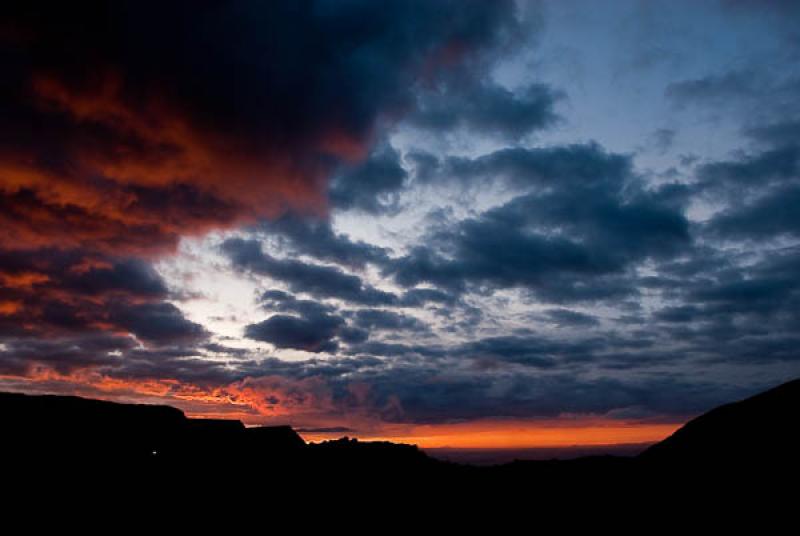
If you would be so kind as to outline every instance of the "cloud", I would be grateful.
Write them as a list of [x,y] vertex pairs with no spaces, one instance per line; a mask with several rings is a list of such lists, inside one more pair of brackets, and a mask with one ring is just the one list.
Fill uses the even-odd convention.
[[0,333],[16,336],[26,335],[39,338],[81,336],[92,333],[96,334],[107,330],[134,334],[143,341],[152,344],[196,341],[208,336],[202,327],[185,319],[175,306],[165,301],[169,296],[169,291],[164,281],[147,262],[134,258],[116,258],[73,249],[47,249],[0,251],[0,287],[9,303],[17,304],[14,308],[8,308],[0,318]]
[[567,309],[552,309],[545,312],[546,316],[554,323],[561,327],[590,327],[598,325],[599,321],[594,316]]
[[303,316],[319,316],[334,312],[336,308],[316,301],[299,299],[290,294],[280,290],[273,289],[263,292],[260,302],[263,309],[267,311],[293,312]]
[[0,250],[0,281],[8,289],[30,289],[34,287],[40,292],[60,290],[81,295],[94,296],[111,293],[120,293],[145,297],[164,297],[169,291],[161,278],[149,264],[137,258],[114,258],[77,250],[63,250],[55,248],[7,251]]
[[368,330],[401,331],[405,330],[418,332],[428,330],[427,326],[415,317],[391,311],[376,309],[362,309],[354,312],[353,316],[355,324],[361,328]]
[[743,390],[719,384],[679,381],[668,378],[623,381],[606,377],[588,380],[565,374],[553,374],[539,371],[528,374],[517,372],[513,375],[471,374],[456,373],[446,374],[433,374],[425,368],[397,367],[371,376],[367,402],[387,422],[437,423],[452,422],[455,415],[468,420],[491,417],[553,418],[565,415],[586,414],[602,415],[623,408],[633,408],[666,418],[696,414],[699,410],[742,395]]
[[705,197],[726,202],[705,224],[703,229],[710,238],[728,240],[776,240],[795,237],[800,233],[800,220],[796,216],[794,208],[800,198],[800,141],[795,123],[791,120],[752,127],[746,130],[746,134],[759,143],[759,150],[740,154],[727,159],[707,163],[697,168],[697,188]]
[[763,125],[746,128],[745,132],[748,136],[763,143],[779,147],[787,145],[796,145],[800,144],[800,120],[786,120]]
[[407,119],[409,124],[438,133],[454,131],[478,131],[481,135],[497,136],[504,139],[515,140],[533,132],[553,125],[558,117],[554,110],[555,105],[564,95],[543,84],[532,84],[517,91],[513,91],[491,82],[472,83],[459,77],[441,81],[436,87],[422,89],[417,93],[416,110]]
[[45,365],[63,373],[90,366],[111,365],[120,363],[120,358],[109,353],[129,350],[136,345],[136,341],[129,337],[103,333],[90,333],[92,334],[76,335],[55,341],[31,338],[5,338],[0,357],[0,371],[4,374],[16,374],[22,376],[29,374],[37,366]]
[[378,7],[365,2],[342,6],[319,0],[295,6],[241,0],[215,6],[154,5],[137,2],[102,2],[89,10],[36,4],[5,13],[20,37],[3,41],[2,111],[4,118],[0,169],[5,177],[0,204],[17,212],[3,223],[13,224],[18,238],[33,245],[49,245],[69,238],[69,243],[108,250],[165,251],[174,249],[180,236],[278,215],[289,209],[320,214],[325,208],[326,180],[339,161],[355,161],[366,155],[377,118],[406,109],[411,85],[421,75],[451,68],[494,43],[516,22],[512,2],[390,2]]
[[230,259],[234,267],[285,282],[293,292],[304,292],[318,297],[333,298],[366,305],[390,305],[396,303],[398,299],[396,295],[367,285],[357,276],[345,273],[338,268],[306,263],[291,259],[277,259],[263,252],[259,241],[231,238],[222,243],[221,249]]
[[728,208],[717,214],[708,223],[707,230],[710,234],[727,239],[773,240],[785,237],[800,237],[800,219],[797,215],[797,208],[800,204],[800,184],[776,189],[749,203]]
[[401,163],[399,154],[390,144],[382,144],[377,146],[367,159],[358,165],[347,168],[333,178],[330,191],[330,201],[333,206],[342,210],[357,210],[371,214],[379,214],[398,210],[398,195],[405,185],[408,175]]
[[[747,122],[782,121],[789,117],[794,117],[800,110],[796,97],[797,93],[800,88],[800,79],[794,72],[781,68],[774,69],[770,66],[751,59],[742,66],[727,71],[679,81],[671,83],[666,87],[665,95],[669,101],[679,109],[687,109],[716,117],[725,115],[743,119]],[[787,45],[794,47],[796,38],[789,38]]]
[[209,333],[200,325],[187,320],[179,309],[170,303],[163,302],[161,303],[129,304],[122,307],[113,305],[108,319],[116,325],[128,330],[144,341],[157,344],[184,342],[192,342],[207,338]]
[[[317,351],[331,351],[337,347],[332,341],[335,337],[351,346],[351,351],[360,351],[366,348],[364,344],[373,332],[382,331],[428,331],[428,327],[415,317],[391,311],[378,309],[366,309],[339,311],[333,306],[310,300],[303,300],[279,290],[270,290],[262,293],[261,302],[263,309],[272,312],[288,312],[298,316],[296,317],[274,316],[259,324],[246,327],[246,333],[248,337],[273,343],[278,347],[284,347],[300,349],[323,348]],[[313,343],[312,345],[299,334],[303,332]],[[277,334],[280,329],[283,333]]]
[[77,273],[73,271],[66,274],[60,288],[81,294],[92,295],[121,291],[140,296],[165,296],[168,291],[162,279],[153,268],[144,261],[134,258],[116,259],[107,264],[97,266],[85,266],[85,269],[78,269]]
[[531,336],[509,336],[483,338],[463,345],[459,348],[459,352],[473,359],[490,362],[513,363],[536,368],[547,369],[555,367],[560,362],[566,360],[577,360],[588,358],[592,353],[602,349],[603,341],[588,339],[581,341],[560,342],[541,337]]
[[602,187],[606,186],[617,191],[631,173],[631,162],[628,156],[608,152],[596,143],[538,148],[508,147],[475,158],[461,157],[448,157],[440,161],[432,155],[418,152],[414,157],[418,162],[424,162],[424,173],[419,177],[425,182],[454,182],[468,185],[488,180],[505,182],[510,186],[520,189],[527,189],[535,187],[559,186],[564,187],[568,184]]
[[438,289],[430,288],[414,288],[405,291],[401,297],[400,305],[404,307],[421,307],[430,303],[450,306],[455,305],[457,298],[451,294]]
[[388,342],[371,340],[364,343],[351,345],[346,352],[350,355],[359,356],[359,360],[364,356],[371,356],[377,358],[387,358],[396,361],[400,361],[404,359],[421,357],[429,359],[434,359],[448,356],[448,350],[444,347],[433,344],[408,344],[396,342]]
[[790,346],[800,322],[800,288],[796,282],[800,269],[797,247],[770,250],[745,264],[730,262],[674,280],[669,286],[670,292],[664,295],[669,304],[654,312],[653,319],[662,323],[663,334],[685,342],[686,346],[681,352],[714,363],[764,363],[772,360],[795,361],[800,359],[800,354]]
[[778,183],[797,178],[800,174],[800,146],[792,145],[774,148],[750,155],[746,155],[736,159],[711,162],[698,167],[697,174],[700,188],[710,189],[716,193],[724,191],[735,196],[740,192],[764,187],[766,185]]
[[[556,301],[581,297],[617,296],[631,293],[616,276],[632,266],[647,259],[666,259],[689,247],[692,242],[688,221],[683,213],[684,193],[682,187],[670,185],[646,190],[631,172],[627,158],[603,152],[597,145],[547,150],[511,149],[473,159],[461,159],[450,165],[456,179],[471,180],[483,176],[500,176],[518,186],[527,185],[530,191],[484,213],[431,233],[425,240],[426,246],[418,246],[405,256],[394,260],[383,269],[404,287],[428,283],[440,288],[463,291],[470,285],[483,285],[493,288],[525,287]],[[594,279],[600,285],[596,291],[590,287]]]
[[264,221],[258,225],[257,230],[268,240],[274,242],[277,248],[296,255],[307,255],[320,260],[351,267],[361,268],[368,264],[383,264],[389,257],[389,250],[361,241],[354,241],[345,235],[334,231],[330,221],[313,218],[302,218],[287,214],[273,221]]
[[285,315],[275,315],[263,321],[245,327],[245,336],[252,339],[271,343],[277,348],[289,348],[315,352],[333,352],[338,348],[333,339],[344,322],[341,318],[330,315],[314,315],[308,318],[304,318]]

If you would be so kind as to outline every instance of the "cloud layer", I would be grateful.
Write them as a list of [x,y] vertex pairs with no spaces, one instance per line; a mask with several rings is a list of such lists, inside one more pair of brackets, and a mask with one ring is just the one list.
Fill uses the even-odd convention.
[[[741,2],[708,3],[701,37],[695,35],[690,5],[633,10],[621,3],[599,13],[553,2],[412,1],[382,2],[92,2],[73,7],[34,2],[7,9],[0,23],[0,371],[2,388],[176,403],[193,414],[240,417],[249,422],[291,422],[314,434],[345,433],[369,437],[407,437],[423,430],[552,426],[566,420],[660,430],[717,404],[798,374],[800,333],[800,127],[796,35],[777,15],[788,7]],[[699,56],[700,43],[708,32],[719,38]],[[741,55],[730,37],[734,34],[749,45]],[[670,23],[687,29],[680,39],[668,30]]]

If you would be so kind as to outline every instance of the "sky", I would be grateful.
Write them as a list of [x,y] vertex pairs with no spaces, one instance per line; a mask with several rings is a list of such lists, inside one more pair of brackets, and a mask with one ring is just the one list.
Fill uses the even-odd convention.
[[661,440],[693,416],[800,375],[800,24],[800,3],[788,0],[562,1],[443,0],[164,1],[11,2],[0,18],[0,390],[78,395],[118,401],[175,405],[194,417],[238,418],[250,425],[292,424],[308,441],[351,436],[409,442],[428,447],[522,448],[639,443]]

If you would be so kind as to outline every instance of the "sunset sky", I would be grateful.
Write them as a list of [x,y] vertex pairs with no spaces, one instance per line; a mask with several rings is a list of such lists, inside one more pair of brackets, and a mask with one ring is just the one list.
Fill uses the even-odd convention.
[[411,442],[430,447],[547,447],[647,442],[662,439],[692,416],[800,375],[800,2],[775,0],[524,0],[112,1],[4,2],[0,23],[0,391],[71,394],[119,401],[174,404],[192,416],[238,418],[249,424],[292,424],[309,441],[350,436]]

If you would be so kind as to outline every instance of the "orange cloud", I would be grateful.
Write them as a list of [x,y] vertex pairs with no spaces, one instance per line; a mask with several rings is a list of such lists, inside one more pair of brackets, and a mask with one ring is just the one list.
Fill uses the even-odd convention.
[[291,418],[300,418],[329,413],[333,406],[330,392],[321,380],[314,378],[293,380],[278,376],[265,376],[245,379],[220,386],[194,384],[170,378],[122,378],[113,376],[95,368],[82,368],[62,373],[48,366],[33,365],[22,374],[12,374],[0,375],[0,386],[18,383],[27,386],[29,391],[41,390],[58,393],[66,393],[114,401],[134,400],[173,405],[182,409],[191,417],[209,417],[223,415],[243,420],[247,424],[259,424],[276,420],[286,422]]
[[48,282],[51,279],[45,274],[35,272],[5,273],[0,272],[0,284],[8,288],[29,289],[37,285]]
[[[98,370],[82,369],[66,374],[44,367],[35,367],[22,376],[0,376],[0,385],[22,381],[28,392],[44,389],[49,392],[63,392],[102,399],[167,404],[182,408],[190,417],[239,419],[250,425],[273,424],[292,424],[298,427],[344,427],[354,430],[345,434],[366,441],[387,441],[415,444],[423,448],[485,448],[508,449],[612,445],[656,442],[672,434],[682,423],[628,421],[592,415],[567,415],[559,418],[541,419],[481,419],[457,423],[413,424],[383,422],[366,412],[366,408],[350,408],[346,414],[338,410],[329,390],[321,379],[293,380],[278,376],[248,378],[222,386],[203,386],[166,378],[124,379],[107,375]],[[304,432],[306,441],[323,441],[333,437],[328,433]]]
[[[126,96],[122,76],[109,74],[81,87],[71,87],[52,76],[37,76],[32,83],[33,95],[43,114],[69,124],[69,130],[58,134],[61,162],[56,166],[43,165],[35,147],[0,156],[0,203],[11,211],[1,222],[12,232],[0,237],[0,247],[10,248],[55,245],[62,247],[87,246],[107,251],[118,249],[137,252],[173,251],[179,237],[252,222],[261,217],[275,217],[288,209],[320,215],[326,212],[325,180],[331,165],[309,159],[299,163],[283,151],[257,139],[250,140],[198,127],[174,105],[154,95],[135,102]],[[321,138],[308,140],[307,155],[316,151],[351,160],[364,157],[366,143],[335,129],[328,129]]]
[[20,301],[4,300],[0,300],[0,315],[10,315],[15,313],[21,308],[22,304]]

